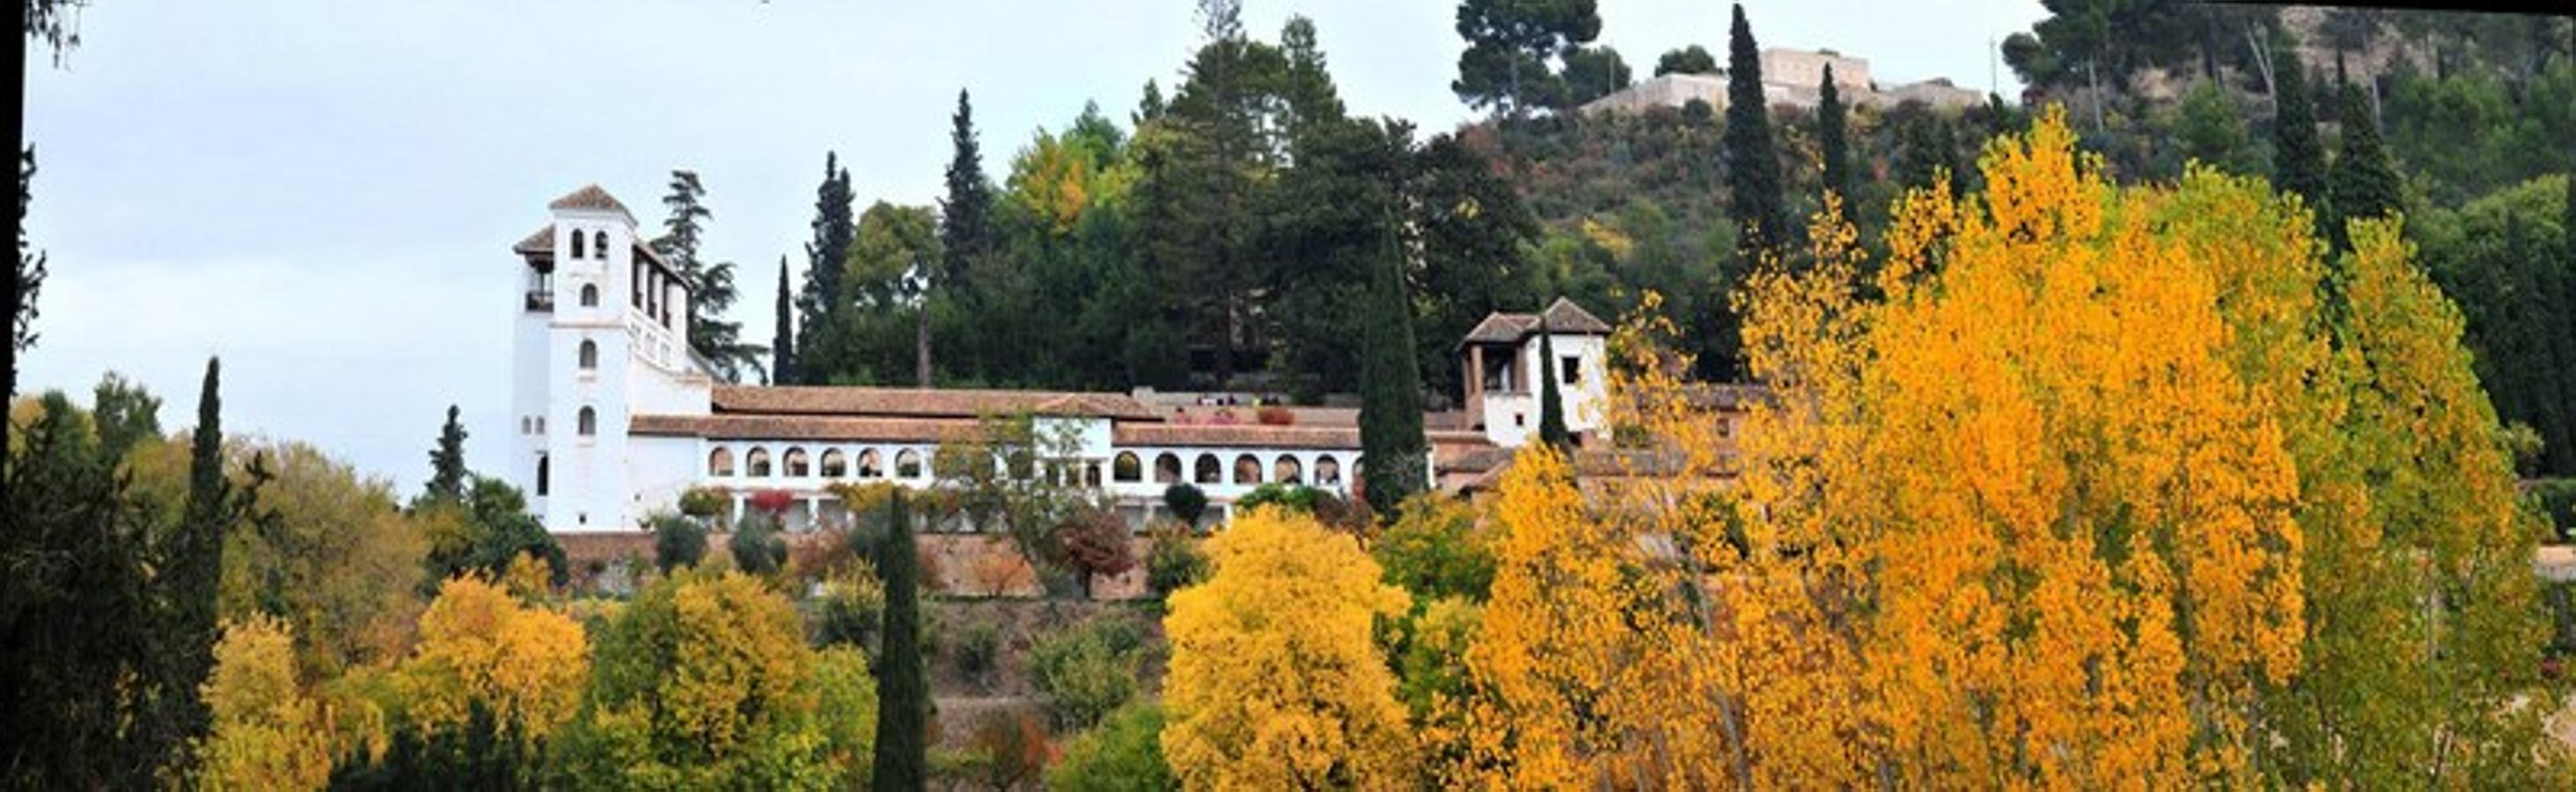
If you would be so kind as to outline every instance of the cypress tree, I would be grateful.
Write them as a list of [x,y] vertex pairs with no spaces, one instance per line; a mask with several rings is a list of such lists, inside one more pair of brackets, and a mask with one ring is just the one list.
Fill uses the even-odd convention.
[[464,497],[467,472],[464,460],[462,445],[467,435],[459,420],[459,408],[452,404],[449,408],[436,445],[429,454],[433,473],[426,485],[424,500],[432,502],[461,503]]
[[920,647],[918,608],[919,569],[912,524],[902,491],[890,498],[888,532],[878,564],[883,576],[885,601],[878,675],[878,724],[873,757],[873,789],[888,792],[909,792],[925,788],[927,773],[927,721],[931,704]]
[[210,714],[200,699],[200,689],[214,665],[213,649],[217,639],[217,602],[225,527],[244,509],[225,474],[220,408],[220,359],[210,358],[205,371],[191,449],[190,487],[182,522],[162,555],[167,618],[165,638],[172,648],[163,654],[171,671],[162,681],[160,695],[168,698],[168,726],[185,736],[180,743],[205,734]]
[[2384,217],[2394,214],[2401,208],[2400,182],[2371,114],[2365,97],[2352,84],[2342,86],[2341,138],[2339,151],[2330,175],[2335,224],[2330,230],[2338,248],[2349,248],[2347,223],[2353,220]]
[[[2324,151],[2316,129],[2313,106],[2306,85],[2306,70],[2292,53],[2282,53],[2286,64],[2277,70],[2274,99],[2275,111],[2272,133],[2274,153],[2273,182],[2280,191],[2300,195],[2321,226],[2328,224],[2331,218]],[[2322,227],[2319,238],[2327,238]]]
[[970,262],[989,249],[992,235],[989,217],[993,199],[992,188],[981,166],[980,149],[973,123],[971,102],[967,91],[961,88],[952,120],[952,159],[946,170],[946,195],[941,201],[941,271],[935,276],[936,288],[964,283]]
[[771,384],[790,385],[799,383],[796,367],[796,349],[787,259],[783,255],[780,260],[775,311],[775,328],[772,347]]
[[821,384],[841,372],[839,364],[822,351],[829,347],[820,341],[838,330],[842,307],[849,301],[843,286],[849,252],[856,235],[849,170],[838,166],[836,153],[827,152],[826,174],[817,191],[815,219],[811,223],[813,239],[804,246],[810,260],[802,290],[796,300],[799,317],[795,344],[800,351],[798,381],[807,384]]
[[[1379,515],[1392,520],[1399,502],[1427,488],[1426,456],[1429,451],[1423,424],[1423,398],[1408,300],[1400,273],[1401,258],[1389,255],[1374,263],[1368,307],[1363,312],[1365,350],[1359,363],[1363,400],[1360,418],[1363,497]],[[1393,248],[1393,227],[1388,227],[1390,254]]]
[[1739,229],[1738,248],[1748,261],[1760,249],[1779,246],[1787,240],[1788,222],[1781,198],[1782,181],[1762,86],[1758,49],[1740,3],[1734,6],[1729,42],[1730,68],[1724,142],[1730,195],[1729,212]]
[[1840,99],[1831,65],[1827,64],[1824,69],[1817,115],[1821,150],[1823,187],[1841,199],[1841,216],[1846,219],[1853,216],[1848,203],[1853,200],[1853,186],[1849,167],[1846,110]]
[[1558,382],[1562,374],[1559,361],[1553,351],[1551,330],[1542,311],[1540,317],[1541,344],[1539,353],[1542,385],[1540,397],[1541,407],[1540,440],[1564,453],[1571,453],[1572,439],[1565,421]]

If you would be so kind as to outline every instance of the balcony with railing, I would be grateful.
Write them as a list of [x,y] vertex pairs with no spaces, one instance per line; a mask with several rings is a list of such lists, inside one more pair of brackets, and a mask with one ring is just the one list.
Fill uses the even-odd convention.
[[531,312],[551,312],[554,307],[554,295],[550,289],[542,289],[525,292],[525,310]]

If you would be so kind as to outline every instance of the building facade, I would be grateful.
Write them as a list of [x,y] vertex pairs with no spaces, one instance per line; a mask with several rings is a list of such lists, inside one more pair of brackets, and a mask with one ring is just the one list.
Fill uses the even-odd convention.
[[[721,383],[685,341],[691,287],[638,235],[636,222],[621,203],[593,184],[552,202],[550,222],[512,247],[522,263],[513,358],[513,437],[509,475],[548,529],[560,533],[634,531],[652,514],[676,510],[682,494],[696,488],[719,492],[738,515],[755,495],[786,498],[789,530],[807,530],[847,518],[829,487],[840,482],[885,482],[922,489],[936,485],[941,448],[990,447],[999,426],[1026,420],[1028,457],[990,459],[999,474],[1041,478],[1103,495],[1138,527],[1159,515],[1166,487],[1186,481],[1205,492],[1216,515],[1263,483],[1299,484],[1347,496],[1357,494],[1360,443],[1356,410],[1244,405],[1238,399],[1166,394],[849,387],[744,386]],[[1472,382],[1463,414],[1426,415],[1433,452],[1420,461],[1437,481],[1465,480],[1532,437],[1539,421],[1536,376],[1558,376],[1569,428],[1581,438],[1596,434],[1605,397],[1607,324],[1561,299],[1538,314],[1493,314],[1457,347]],[[1543,327],[1557,359],[1539,360]]]

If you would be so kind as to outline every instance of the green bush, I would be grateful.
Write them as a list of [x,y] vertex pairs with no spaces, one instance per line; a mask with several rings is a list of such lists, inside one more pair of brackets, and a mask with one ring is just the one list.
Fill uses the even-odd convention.
[[1428,494],[1405,501],[1397,519],[1371,548],[1388,582],[1414,593],[1418,599],[1428,600],[1454,596],[1480,602],[1485,599],[1494,576],[1495,561],[1489,539],[1478,526],[1476,510],[1469,504],[1435,494]]
[[2529,494],[2540,512],[2548,517],[2555,528],[2554,536],[2560,541],[2576,541],[2576,478],[2545,479],[2534,485]]
[[1199,551],[1188,527],[1175,523],[1166,523],[1149,532],[1150,543],[1146,560],[1148,586],[1157,595],[1166,595],[1204,579],[1210,571],[1208,559]]
[[1174,483],[1166,488],[1163,498],[1166,507],[1179,519],[1191,527],[1196,527],[1207,508],[1208,500],[1204,492],[1190,483]]
[[679,510],[684,515],[695,517],[710,518],[720,514],[731,500],[722,490],[697,485],[684,491],[678,501]]
[[1032,684],[1043,695],[1059,727],[1067,729],[1086,728],[1135,696],[1138,688],[1138,668],[1144,639],[1136,626],[1122,619],[1096,618],[1042,638],[1030,650],[1030,677]]
[[705,555],[708,543],[705,529],[696,521],[677,514],[661,513],[647,517],[646,523],[655,536],[655,565],[666,575],[677,569],[695,566]]
[[960,674],[972,680],[980,689],[990,690],[994,674],[998,670],[1002,645],[1000,627],[990,622],[977,621],[968,624],[962,629],[957,631],[951,659]]
[[1046,774],[1046,788],[1059,792],[1163,792],[1180,789],[1160,751],[1159,738],[1164,725],[1164,714],[1157,703],[1141,700],[1113,711],[1094,728],[1077,736],[1065,745],[1060,759]]
[[860,648],[872,656],[876,653],[885,607],[885,589],[872,567],[860,558],[850,569],[833,574],[824,581],[816,603],[818,611],[816,643],[825,647],[846,645]]
[[1271,482],[1262,484],[1236,501],[1235,506],[1239,512],[1262,506],[1278,506],[1305,513],[1313,513],[1317,496],[1321,491],[1306,486]]
[[783,567],[788,555],[788,545],[778,531],[777,518],[765,513],[756,512],[737,521],[728,545],[737,569],[749,574],[764,576],[774,574]]

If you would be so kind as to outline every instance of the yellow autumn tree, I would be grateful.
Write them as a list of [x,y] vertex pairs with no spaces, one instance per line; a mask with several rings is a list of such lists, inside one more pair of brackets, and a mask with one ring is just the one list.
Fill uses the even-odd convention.
[[2304,631],[2297,476],[2280,424],[2233,365],[2234,330],[2219,311],[2219,280],[2152,220],[2165,194],[2110,186],[2054,113],[2025,135],[1991,144],[1982,161],[1987,191],[1964,204],[1939,187],[1901,201],[1874,285],[1881,301],[1857,299],[1848,231],[1821,219],[1814,266],[1762,275],[1748,288],[1746,342],[1752,371],[1774,387],[1775,401],[1757,406],[1745,430],[1747,533],[1854,555],[1822,568],[1848,574],[1860,673],[1859,722],[1873,776],[1912,782],[2058,787],[2246,783],[2260,694],[2296,673]]
[[1331,531],[1309,516],[1261,507],[1239,517],[1206,545],[1215,570],[1205,582],[1171,594],[1165,625],[1172,653],[1163,696],[1169,719],[1160,739],[1164,757],[1183,786],[1193,789],[1398,789],[1414,787],[1418,769],[1410,763],[1405,710],[1396,698],[1394,677],[1371,637],[1376,620],[1402,612],[1407,600],[1401,590],[1380,582],[1380,569],[1350,535]]
[[292,629],[272,616],[258,615],[227,623],[214,651],[217,664],[202,690],[212,718],[211,732],[197,745],[196,787],[211,790],[285,790],[325,788],[331,769],[330,744],[321,707],[300,685]]
[[436,728],[465,722],[475,702],[485,705],[501,723],[513,723],[529,738],[543,738],[571,717],[579,704],[581,686],[588,676],[588,646],[581,626],[564,614],[529,606],[493,582],[469,574],[443,582],[437,597],[420,617],[418,645],[396,670],[409,720],[420,727]]

